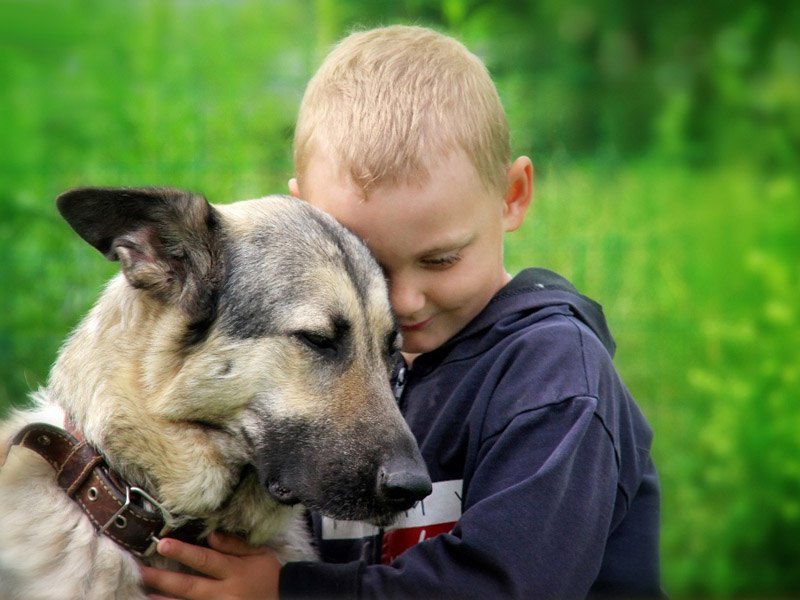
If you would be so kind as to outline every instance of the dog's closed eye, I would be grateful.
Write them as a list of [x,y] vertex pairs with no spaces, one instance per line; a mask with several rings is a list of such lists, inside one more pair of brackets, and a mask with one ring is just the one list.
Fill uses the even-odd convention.
[[337,340],[322,333],[310,331],[299,331],[296,335],[301,341],[314,350],[327,353],[328,352],[336,350]]
[[350,329],[350,323],[344,318],[338,317],[333,319],[333,325],[331,328],[325,327],[316,327],[312,329],[296,330],[293,335],[306,346],[317,353],[330,358],[334,358],[341,354],[347,340]]

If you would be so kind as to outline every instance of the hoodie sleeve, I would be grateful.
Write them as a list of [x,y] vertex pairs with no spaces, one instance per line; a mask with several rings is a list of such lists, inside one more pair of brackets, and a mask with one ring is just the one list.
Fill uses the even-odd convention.
[[287,564],[281,576],[281,599],[334,597],[333,590],[345,592],[340,597],[371,599],[396,598],[423,598],[440,600],[448,598],[566,598],[586,596],[599,571],[612,518],[616,493],[617,465],[613,442],[596,413],[596,398],[580,396],[517,413],[506,427],[481,443],[469,481],[465,481],[464,513],[451,533],[441,535],[413,546],[388,566],[347,564],[318,566],[307,563]]

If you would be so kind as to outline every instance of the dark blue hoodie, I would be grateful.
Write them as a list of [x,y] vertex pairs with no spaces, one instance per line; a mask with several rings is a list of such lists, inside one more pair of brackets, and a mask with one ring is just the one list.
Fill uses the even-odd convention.
[[439,349],[420,356],[398,378],[400,406],[419,443],[434,483],[434,493],[384,532],[366,524],[335,522],[314,516],[315,533],[323,563],[292,563],[282,568],[280,599],[308,598],[499,599],[572,599],[588,597],[661,597],[659,566],[659,483],[650,454],[652,432],[613,366],[614,343],[599,304],[579,294],[564,278],[543,269],[527,269],[507,284],[472,322]]

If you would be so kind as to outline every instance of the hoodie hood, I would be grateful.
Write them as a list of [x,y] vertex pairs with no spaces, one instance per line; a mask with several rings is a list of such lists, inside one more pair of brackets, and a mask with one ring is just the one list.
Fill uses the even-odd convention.
[[[419,356],[414,362],[414,371],[427,370],[444,361],[467,358],[460,355],[462,347],[472,356],[485,346],[495,344],[494,336],[504,337],[519,326],[517,321],[538,315],[543,318],[551,314],[564,313],[572,314],[592,330],[613,358],[615,351],[615,342],[609,330],[601,305],[580,293],[567,279],[550,270],[539,268],[530,268],[521,272],[500,290],[489,303],[467,326],[436,350]],[[478,344],[461,344],[465,339],[485,335],[485,340]]]

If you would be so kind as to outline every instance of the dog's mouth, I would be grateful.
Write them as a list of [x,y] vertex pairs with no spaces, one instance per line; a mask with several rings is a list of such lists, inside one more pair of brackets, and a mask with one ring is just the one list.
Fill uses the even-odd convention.
[[262,485],[271,498],[278,503],[285,506],[291,506],[301,503],[309,509],[331,518],[345,520],[365,520],[377,526],[386,526],[392,523],[398,514],[409,509],[419,500],[415,497],[391,498],[380,497],[373,492],[367,492],[368,486],[362,485],[352,488],[341,483],[314,479],[314,484],[310,481],[297,481],[292,484],[287,482],[280,476],[267,477]]
[[388,526],[404,511],[408,510],[416,504],[418,498],[406,498],[398,499],[379,497],[373,493],[367,493],[362,486],[356,490],[338,486],[336,494],[330,489],[310,489],[308,483],[299,482],[297,487],[287,485],[279,478],[269,478],[263,486],[271,498],[278,503],[285,506],[291,506],[301,503],[310,510],[334,519],[347,520],[363,520],[380,527]]

